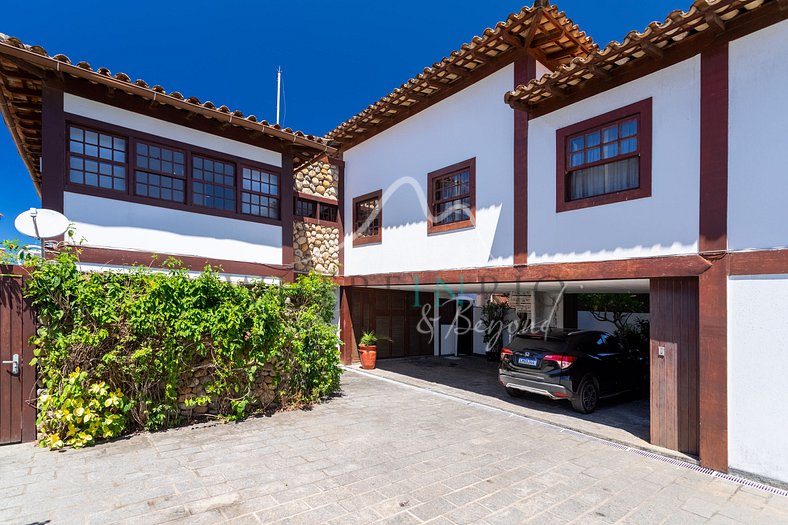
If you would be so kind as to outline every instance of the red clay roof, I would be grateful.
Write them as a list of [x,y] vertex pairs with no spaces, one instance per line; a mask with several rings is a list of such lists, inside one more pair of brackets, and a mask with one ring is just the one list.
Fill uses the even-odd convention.
[[358,114],[328,133],[325,138],[341,142],[341,149],[346,149],[399,122],[514,60],[516,54],[524,49],[541,62],[549,67],[556,67],[576,57],[586,56],[596,49],[596,44],[569,19],[566,14],[546,1],[537,0],[534,7],[527,7],[518,12],[512,14],[493,28],[489,28],[456,51],[431,66]]
[[[711,39],[726,31],[745,15],[756,10],[768,9],[780,13],[780,0],[695,0],[687,12],[679,10],[672,11],[663,22],[651,22],[643,32],[631,31],[621,42],[613,41],[603,49],[598,49],[586,55],[573,58],[552,72],[518,87],[505,95],[505,101],[514,108],[533,109],[551,101],[558,104],[562,98],[580,92],[593,81],[605,82],[626,70],[646,61],[659,61],[674,49],[693,45],[700,37]],[[783,9],[781,17],[788,17],[788,10]]]

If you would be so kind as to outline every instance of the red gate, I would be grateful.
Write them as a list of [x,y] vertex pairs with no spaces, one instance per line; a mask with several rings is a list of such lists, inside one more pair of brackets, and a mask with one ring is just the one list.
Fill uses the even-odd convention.
[[35,440],[36,436],[35,423],[36,412],[33,404],[35,397],[35,369],[28,364],[33,357],[33,349],[28,343],[29,338],[34,335],[35,323],[31,312],[22,297],[22,284],[24,269],[14,266],[0,266],[0,359],[1,363],[0,368],[0,445]]

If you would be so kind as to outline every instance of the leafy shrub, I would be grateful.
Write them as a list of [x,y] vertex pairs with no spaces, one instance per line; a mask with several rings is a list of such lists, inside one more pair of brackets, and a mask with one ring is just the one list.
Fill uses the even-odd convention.
[[88,374],[78,368],[64,379],[62,387],[49,394],[42,394],[38,400],[38,428],[45,434],[40,444],[56,449],[66,446],[81,447],[94,444],[96,439],[108,439],[120,435],[126,424],[126,412],[129,406],[127,400],[120,390],[111,391],[104,381],[88,384]]
[[[177,260],[165,260],[166,272],[137,267],[128,272],[80,273],[75,252],[63,251],[52,261],[35,264],[24,290],[38,317],[39,329],[34,341],[39,380],[47,397],[39,401],[39,429],[46,434],[64,436],[57,410],[66,405],[66,397],[91,402],[76,385],[105,384],[108,391],[122,392],[124,413],[122,432],[162,429],[183,423],[178,404],[179,379],[199,367],[209,366],[210,374],[206,398],[187,399],[186,406],[211,404],[218,417],[238,419],[267,407],[255,392],[254,383],[264,369],[274,370],[275,405],[284,408],[307,406],[338,390],[340,375],[337,329],[332,320],[334,309],[333,282],[314,273],[282,286],[231,284],[221,279],[215,269],[207,268],[197,277],[190,277]],[[70,443],[76,446],[93,442],[88,440]],[[68,383],[76,370],[80,379]]]

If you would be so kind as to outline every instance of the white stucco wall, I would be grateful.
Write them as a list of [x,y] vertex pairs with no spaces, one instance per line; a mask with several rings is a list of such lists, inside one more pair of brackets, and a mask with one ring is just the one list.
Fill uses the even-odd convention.
[[64,97],[64,112],[73,114],[161,137],[219,152],[247,159],[281,167],[282,161],[280,153],[175,124],[66,93]]
[[[83,238],[88,246],[206,257],[220,259],[271,264],[282,264],[282,248],[281,227],[255,222],[115,200],[66,192],[64,196],[64,214],[76,224],[77,239]],[[206,149],[280,167],[283,159],[279,153],[118,108],[66,93],[64,97],[64,109],[66,113],[85,117]]]
[[788,275],[742,276],[730,277],[728,285],[728,397],[729,463],[732,468],[782,481],[788,483],[788,422],[785,417],[786,380],[785,375],[788,368],[788,326],[785,321],[788,310]]
[[[352,198],[383,188],[383,228],[381,244],[353,247],[349,230],[345,238],[345,273],[350,275],[504,265],[513,264],[513,112],[502,100],[503,94],[512,88],[514,69],[511,65],[345,152],[345,195],[346,217],[352,217]],[[476,158],[476,227],[427,236],[426,203],[428,173],[474,157]]]
[[788,208],[785,204],[785,198],[788,193],[788,169],[784,158],[787,145],[785,123],[788,119],[788,45],[788,21],[784,21],[729,43],[729,188],[728,243],[731,250],[778,248],[788,247]]
[[179,255],[189,255],[228,260],[272,264],[282,264],[281,227],[277,226],[116,200],[67,192],[64,195],[64,213],[75,225],[75,240],[85,238],[85,246],[131,250]]
[[[698,56],[530,121],[528,167],[529,188],[528,197],[528,260],[530,264],[605,260],[696,253],[698,244],[700,73],[700,60]],[[653,97],[652,196],[648,198],[556,213],[556,130],[645,99]]]

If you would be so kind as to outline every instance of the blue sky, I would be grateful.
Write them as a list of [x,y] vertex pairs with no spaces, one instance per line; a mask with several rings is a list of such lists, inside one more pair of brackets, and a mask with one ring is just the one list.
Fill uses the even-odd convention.
[[[322,135],[472,38],[526,4],[527,0],[498,0],[494,1],[402,0],[395,3],[360,0],[318,0],[207,2],[87,2],[51,0],[42,3],[10,2],[4,6],[0,32],[20,38],[25,43],[42,45],[50,54],[65,53],[74,63],[86,59],[94,68],[103,67],[179,92],[273,121],[275,117],[276,68],[283,68],[286,105],[285,125],[314,134]],[[652,20],[662,20],[673,9],[688,9],[691,0],[650,0],[644,3],[630,0],[563,0],[557,5],[601,45],[623,38],[630,29],[642,29]],[[0,227],[0,240],[19,237],[12,224],[17,213],[41,203],[5,126],[0,131]]]

